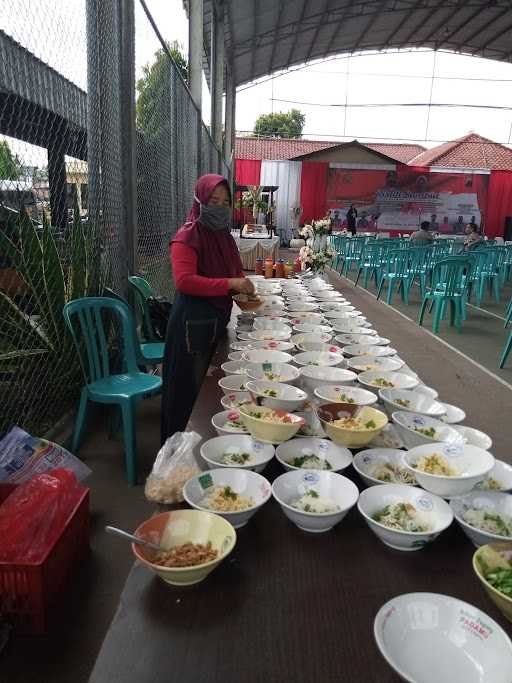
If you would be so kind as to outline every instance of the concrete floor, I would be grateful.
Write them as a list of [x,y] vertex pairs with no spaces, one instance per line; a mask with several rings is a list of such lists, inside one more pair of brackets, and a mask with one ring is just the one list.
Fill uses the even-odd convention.
[[[49,637],[34,639],[14,637],[0,657],[0,681],[12,683],[81,683],[87,680],[105,633],[117,607],[117,602],[132,562],[129,545],[104,533],[103,527],[107,524],[133,529],[153,512],[153,507],[144,500],[143,486],[127,487],[124,474],[122,441],[108,441],[105,416],[100,414],[92,418],[81,455],[94,472],[88,483],[91,489],[91,555],[76,574],[72,591],[67,598],[58,622]],[[416,325],[417,304],[406,307],[398,302],[396,311],[376,301],[374,295],[333,274],[332,279],[357,308],[362,310],[383,336],[389,337],[399,353],[426,383],[436,387],[442,399],[463,407],[467,414],[465,424],[479,428],[490,434],[494,441],[493,451],[496,456],[512,463],[510,444],[512,433],[508,422],[512,400],[512,370],[497,371],[496,355],[504,337],[502,322],[483,312],[473,311],[460,336],[444,327],[440,339]],[[137,417],[141,482],[145,480],[159,447],[159,398],[141,404]]]

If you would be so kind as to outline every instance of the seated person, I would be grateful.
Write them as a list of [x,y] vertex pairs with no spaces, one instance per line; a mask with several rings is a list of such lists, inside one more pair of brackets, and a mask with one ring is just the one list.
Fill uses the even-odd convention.
[[430,225],[429,221],[423,221],[420,226],[420,229],[412,234],[410,240],[411,242],[415,242],[419,243],[419,244],[432,241],[433,236],[430,232]]
[[465,230],[467,236],[464,241],[464,251],[469,251],[475,248],[482,241],[482,237],[478,231],[478,226],[474,223],[468,223]]

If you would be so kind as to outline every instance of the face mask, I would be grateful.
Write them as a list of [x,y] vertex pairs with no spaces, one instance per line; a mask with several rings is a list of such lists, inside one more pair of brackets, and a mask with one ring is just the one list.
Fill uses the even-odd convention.
[[200,214],[199,218],[200,222],[207,226],[209,228],[214,231],[226,230],[229,226],[231,218],[231,207],[218,205],[207,205],[203,204],[196,198],[195,198],[200,204]]

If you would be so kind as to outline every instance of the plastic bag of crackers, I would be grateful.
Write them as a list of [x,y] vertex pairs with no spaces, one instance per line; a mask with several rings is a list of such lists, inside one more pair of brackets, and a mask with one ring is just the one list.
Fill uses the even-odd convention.
[[166,440],[158,453],[151,472],[146,481],[145,490],[146,498],[151,501],[166,504],[178,503],[183,501],[183,487],[187,480],[200,473],[193,451],[196,445],[200,442],[201,438],[196,432],[178,432]]

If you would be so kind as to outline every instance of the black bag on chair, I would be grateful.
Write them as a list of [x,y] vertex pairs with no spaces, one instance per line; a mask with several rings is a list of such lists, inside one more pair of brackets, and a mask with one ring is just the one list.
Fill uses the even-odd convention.
[[169,301],[159,298],[150,297],[147,300],[151,322],[155,335],[159,340],[164,341],[166,336],[167,323],[172,309],[172,305]]

